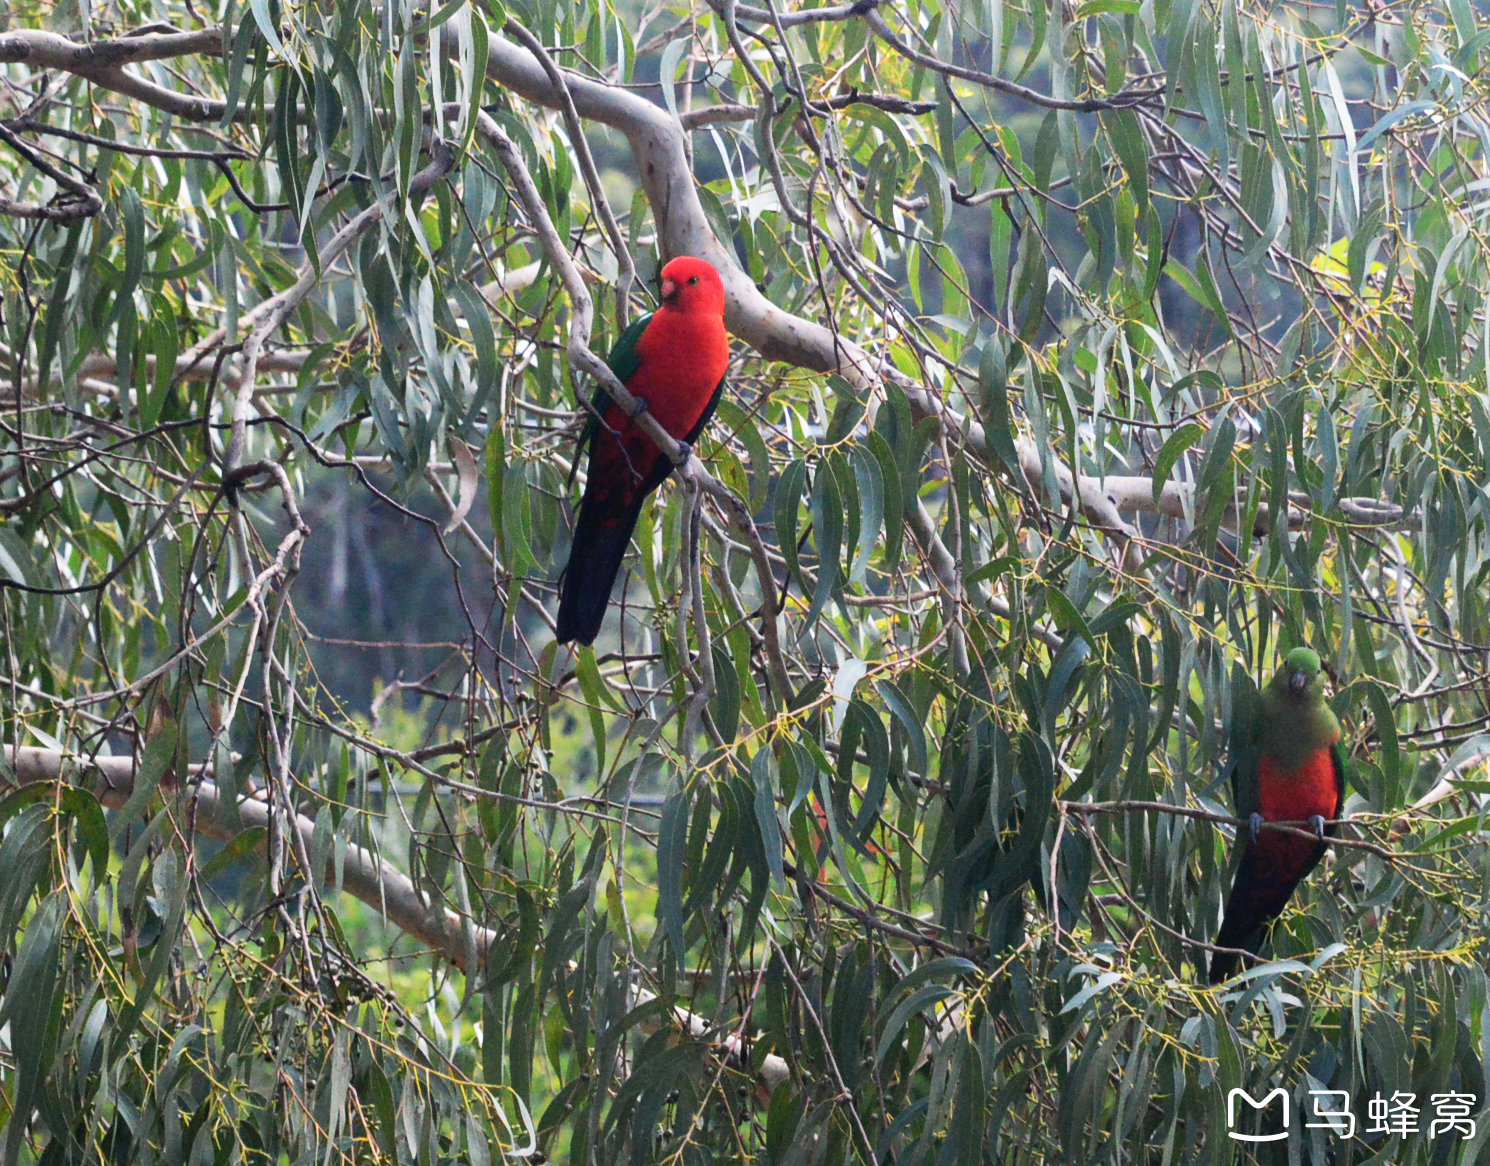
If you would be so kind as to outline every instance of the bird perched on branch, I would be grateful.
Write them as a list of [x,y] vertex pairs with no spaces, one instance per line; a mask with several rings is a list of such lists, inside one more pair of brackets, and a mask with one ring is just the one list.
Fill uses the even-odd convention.
[[[661,270],[661,303],[656,311],[635,321],[622,334],[606,361],[618,378],[670,435],[691,446],[713,415],[723,389],[730,352],[723,320],[724,289],[716,269],[705,260],[681,255],[668,262]],[[670,452],[661,451],[639,425],[600,388],[592,399],[592,414],[580,443],[588,449],[588,474],[573,535],[569,560],[560,580],[556,635],[559,642],[592,643],[599,631],[624,554],[646,498],[675,469]]]
[[[1238,831],[1239,862],[1215,945],[1257,952],[1273,921],[1280,915],[1295,889],[1323,857],[1343,805],[1346,767],[1339,722],[1325,700],[1325,679],[1319,655],[1309,648],[1294,648],[1261,695],[1250,732],[1237,735],[1232,780],[1237,815],[1249,823]],[[1216,951],[1210,961],[1209,982],[1216,985],[1237,972],[1240,956]],[[1266,822],[1306,823],[1316,837],[1262,828]]]

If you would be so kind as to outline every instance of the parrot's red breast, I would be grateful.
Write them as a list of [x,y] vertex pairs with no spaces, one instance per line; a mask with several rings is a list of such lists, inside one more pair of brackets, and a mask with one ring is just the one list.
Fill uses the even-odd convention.
[[1266,753],[1259,760],[1259,808],[1264,817],[1270,820],[1283,820],[1290,815],[1302,819],[1316,813],[1328,818],[1333,817],[1339,798],[1335,763],[1329,747],[1336,743],[1338,736],[1308,755],[1303,764],[1291,770],[1284,769],[1278,760]]
[[[1315,816],[1329,822],[1339,817],[1340,797],[1335,763],[1330,748],[1322,748],[1309,755],[1303,764],[1292,770],[1284,769],[1275,758],[1265,755],[1258,762],[1258,811],[1266,822],[1292,822],[1303,830]],[[1252,881],[1246,892],[1260,900],[1279,903],[1279,908],[1319,860],[1323,847],[1317,839],[1276,830],[1262,830],[1250,846]]]

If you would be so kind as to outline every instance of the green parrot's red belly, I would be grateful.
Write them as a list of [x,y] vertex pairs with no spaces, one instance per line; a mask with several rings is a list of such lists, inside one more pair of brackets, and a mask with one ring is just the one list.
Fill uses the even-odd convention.
[[[1334,761],[1329,747],[1312,753],[1303,764],[1292,770],[1285,770],[1272,758],[1264,755],[1259,762],[1258,811],[1265,821],[1305,823],[1315,815],[1327,821],[1338,818],[1340,797]],[[1313,866],[1322,850],[1319,841],[1274,831],[1263,831],[1255,844],[1272,860],[1278,863],[1281,873]]]

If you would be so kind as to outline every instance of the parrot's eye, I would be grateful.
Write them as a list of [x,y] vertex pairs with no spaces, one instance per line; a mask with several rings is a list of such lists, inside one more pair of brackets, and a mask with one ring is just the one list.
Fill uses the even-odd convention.
[[687,282],[690,286],[698,284],[700,278],[696,275],[690,277]]

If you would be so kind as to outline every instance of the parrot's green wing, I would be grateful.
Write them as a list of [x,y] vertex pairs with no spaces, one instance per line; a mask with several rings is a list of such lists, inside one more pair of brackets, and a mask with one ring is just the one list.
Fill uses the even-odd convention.
[[1230,778],[1235,816],[1246,820],[1258,807],[1258,764],[1261,705],[1260,694],[1244,671],[1237,669],[1233,675],[1233,726],[1228,746],[1231,763]]
[[[640,366],[640,358],[636,350],[638,341],[652,318],[652,313],[648,313],[633,321],[620,335],[607,358],[607,365],[624,385]],[[577,446],[580,451],[587,450],[600,423],[600,418],[611,405],[613,400],[603,386],[598,386],[591,400],[584,425],[579,435]],[[571,484],[581,459],[576,456],[571,467],[570,479]]]
[[1247,756],[1238,758],[1233,762],[1230,775],[1233,798],[1234,816],[1245,820],[1258,809],[1258,774],[1256,754],[1249,751]]
[[624,385],[639,367],[640,359],[636,349],[638,341],[653,317],[653,313],[649,312],[633,321],[620,335],[607,358],[607,364]]
[[[1349,771],[1347,758],[1342,740],[1337,740],[1331,747],[1331,756],[1334,768],[1339,807],[1335,817],[1343,815],[1345,796],[1345,789]],[[1335,829],[1331,827],[1327,831],[1332,835]]]
[[[607,364],[618,379],[624,384],[634,375],[640,365],[640,358],[637,352],[637,343],[652,318],[652,312],[635,319],[620,335],[607,358]],[[591,402],[592,411],[585,435],[587,441],[590,429],[597,425],[597,415],[605,412],[613,402],[603,386],[597,388]]]

